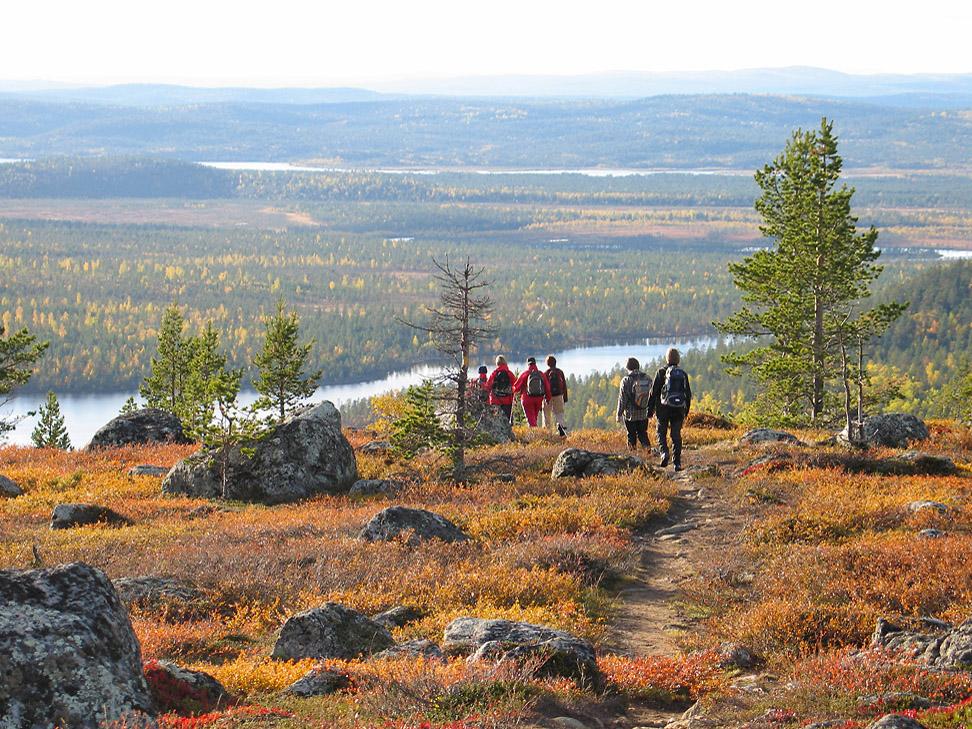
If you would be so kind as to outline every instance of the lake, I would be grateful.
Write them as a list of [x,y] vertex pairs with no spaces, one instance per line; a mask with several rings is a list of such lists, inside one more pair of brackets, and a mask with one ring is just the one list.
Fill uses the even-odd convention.
[[[647,340],[641,343],[574,348],[555,353],[559,367],[569,374],[581,377],[610,371],[623,364],[632,355],[645,364],[662,357],[670,345],[670,341]],[[61,409],[73,446],[80,447],[87,444],[96,430],[118,414],[127,398],[136,393],[125,391],[110,393],[84,394],[57,393]],[[340,385],[326,385],[318,388],[313,397],[314,401],[329,400],[339,407],[348,403],[383,393],[406,388],[438,374],[440,370],[436,367],[426,366],[392,373],[380,379]],[[24,416],[30,411],[37,410],[46,397],[42,393],[14,397],[3,410],[2,417],[7,418]],[[28,444],[37,417],[22,417],[14,431],[7,436],[7,443]],[[675,344],[684,351],[708,349],[717,343],[718,338],[709,337],[680,341]],[[256,398],[256,392],[241,393],[240,403],[251,404]],[[479,364],[488,364],[492,370],[492,362],[475,362],[470,369],[473,377]],[[512,369],[522,369],[523,363],[511,362]],[[545,353],[537,353],[539,360]]]

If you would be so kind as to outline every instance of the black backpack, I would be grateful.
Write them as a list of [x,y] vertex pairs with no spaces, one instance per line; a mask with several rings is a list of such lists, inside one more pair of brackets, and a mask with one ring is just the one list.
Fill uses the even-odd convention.
[[669,407],[680,408],[684,408],[687,403],[687,382],[688,380],[686,372],[677,366],[673,365],[666,369],[665,380],[661,391],[660,400],[661,404]]
[[562,395],[565,388],[563,387],[564,377],[563,372],[556,368],[551,368],[547,373],[550,386],[550,392],[551,396],[555,396]]
[[526,394],[532,397],[543,397],[546,393],[546,389],[544,385],[543,377],[539,370],[535,369],[531,370],[527,378],[526,387]]
[[512,380],[507,370],[499,370],[495,373],[492,389],[492,394],[496,397],[511,397],[513,393],[512,390]]

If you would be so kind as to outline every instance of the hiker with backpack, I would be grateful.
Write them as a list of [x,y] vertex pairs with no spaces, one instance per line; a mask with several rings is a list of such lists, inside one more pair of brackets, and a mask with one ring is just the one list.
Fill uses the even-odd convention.
[[646,450],[651,448],[647,431],[649,418],[649,405],[651,394],[652,382],[648,375],[641,370],[639,361],[632,357],[627,360],[626,367],[628,373],[622,380],[620,384],[616,419],[618,423],[623,422],[626,428],[628,446],[630,450],[635,450],[639,442]]
[[521,373],[514,384],[514,392],[519,394],[525,417],[530,427],[536,427],[538,422],[538,416],[545,402],[550,399],[550,385],[546,375],[538,369],[535,357],[528,357],[527,362],[527,369]]
[[656,416],[656,430],[661,456],[660,467],[666,467],[670,461],[667,439],[670,430],[672,445],[672,457],[675,471],[681,471],[682,467],[681,457],[682,449],[681,429],[684,421],[689,413],[691,401],[691,392],[688,375],[680,366],[680,353],[676,348],[670,348],[666,355],[667,366],[660,368],[654,377],[648,411]]
[[478,376],[476,382],[478,386],[476,391],[479,398],[482,402],[487,402],[489,393],[488,382],[488,369],[485,365],[481,365],[478,369]]
[[514,377],[508,366],[505,356],[498,355],[495,360],[495,368],[489,377],[486,384],[489,404],[498,407],[506,417],[508,421],[512,423],[512,410],[514,398]]
[[564,405],[568,400],[567,385],[564,373],[556,365],[558,360],[552,355],[548,355],[545,361],[548,368],[545,373],[549,386],[549,400],[544,404],[542,414],[544,428],[552,428],[556,422],[557,433],[562,437],[566,437],[567,433],[563,422],[564,418]]

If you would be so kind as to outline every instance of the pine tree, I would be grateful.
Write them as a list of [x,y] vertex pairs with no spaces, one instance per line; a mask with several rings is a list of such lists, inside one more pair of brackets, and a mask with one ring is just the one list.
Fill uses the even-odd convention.
[[832,123],[824,118],[818,131],[795,131],[781,155],[755,174],[762,193],[755,206],[762,218],[761,233],[775,242],[773,248],[760,251],[729,267],[737,287],[743,291],[744,306],[724,321],[714,323],[725,334],[756,339],[757,346],[748,352],[727,354],[724,359],[733,374],[748,366],[765,388],[761,401],[772,415],[783,420],[799,420],[805,416],[815,423],[837,400],[827,386],[842,379],[840,331],[849,332],[861,312],[861,302],[870,295],[870,285],[883,269],[874,263],[881,254],[875,246],[878,234],[875,227],[859,234],[850,208],[854,189],[838,183],[842,167]]
[[38,448],[53,448],[68,450],[72,447],[64,419],[60,411],[58,400],[54,392],[50,391],[47,396],[47,401],[39,408],[39,420],[31,435],[34,446]]
[[187,341],[185,350],[188,361],[183,388],[176,410],[185,430],[191,432],[198,430],[212,420],[214,415],[215,397],[214,381],[223,374],[227,360],[226,355],[219,351],[219,332],[210,321],[198,336]]
[[140,393],[145,400],[147,407],[162,409],[172,413],[178,413],[180,407],[192,353],[192,340],[184,336],[185,320],[178,305],[172,304],[164,311],[158,335],[157,355],[151,359],[151,372],[140,388]]
[[[4,337],[4,328],[0,324],[0,408],[8,403],[10,394],[16,387],[26,384],[30,378],[37,360],[41,357],[50,344],[46,342],[38,342],[36,336],[29,333],[28,329],[22,329]],[[0,437],[14,428],[15,422],[0,418]]]
[[283,421],[289,412],[304,399],[312,395],[322,374],[321,369],[311,373],[304,373],[310,351],[314,344],[313,340],[304,344],[299,344],[299,318],[296,312],[287,313],[283,301],[278,301],[276,314],[265,318],[266,337],[262,351],[255,357],[254,362],[260,370],[253,386],[261,395],[256,404],[260,408],[274,411],[278,421]]
[[130,396],[125,401],[120,411],[120,415],[128,415],[137,412],[140,408],[134,396]]

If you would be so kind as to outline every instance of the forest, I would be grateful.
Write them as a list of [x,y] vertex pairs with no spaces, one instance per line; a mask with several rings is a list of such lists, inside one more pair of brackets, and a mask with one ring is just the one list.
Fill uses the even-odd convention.
[[186,160],[250,160],[273,161],[316,160],[337,166],[574,168],[578,167],[753,168],[766,162],[793,128],[814,125],[823,116],[840,119],[847,167],[869,167],[939,169],[964,168],[969,161],[972,119],[943,100],[929,95],[922,106],[894,100],[731,94],[654,96],[642,99],[475,99],[420,97],[304,104],[238,102],[209,102],[150,106],[0,97],[0,158],[37,158],[61,155],[134,154]]

